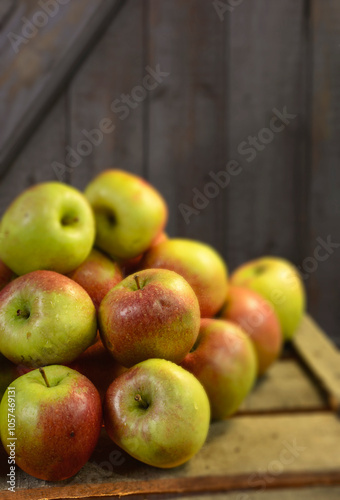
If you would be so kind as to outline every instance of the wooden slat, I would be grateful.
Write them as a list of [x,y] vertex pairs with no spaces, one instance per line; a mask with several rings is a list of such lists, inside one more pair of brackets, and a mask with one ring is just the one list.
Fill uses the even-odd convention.
[[340,352],[324,333],[310,317],[306,316],[301,324],[297,333],[293,339],[293,343],[295,348],[303,360],[320,382],[327,393],[330,405],[336,410],[340,411]]
[[[320,243],[317,239],[321,238],[326,242],[329,235],[333,243],[340,243],[340,171],[339,167],[340,147],[340,76],[339,53],[340,23],[340,3],[336,0],[311,0],[310,42],[313,59],[313,66],[310,78],[312,83],[311,108],[311,140],[310,169],[312,177],[310,191],[310,226],[311,230],[308,252],[305,257],[313,257],[316,249]],[[323,260],[306,263],[310,300],[310,309],[318,323],[340,346],[339,324],[340,318],[339,304],[340,300],[339,272],[340,266],[340,247],[333,249],[320,251]]]
[[[248,2],[241,2],[231,13],[225,12],[225,22],[230,22],[230,33],[231,45],[229,57],[229,69],[230,77],[229,90],[230,98],[228,111],[229,127],[229,156],[241,164],[242,172],[234,178],[227,191],[228,201],[228,231],[225,236],[228,242],[228,261],[233,268],[249,259],[266,254],[282,255],[296,262],[304,252],[304,224],[302,209],[306,201],[302,189],[308,168],[304,162],[305,118],[305,25],[304,0],[286,0],[280,3],[269,0],[257,0]],[[286,108],[288,113],[296,116],[283,130],[273,134],[272,141],[264,145],[269,136],[265,134],[259,143],[260,151],[255,151],[256,156],[253,160],[249,152],[244,154],[250,136],[257,137],[262,129],[270,126],[274,108],[281,112]],[[282,123],[278,121],[273,124],[279,128]]]
[[[143,2],[131,2],[126,3],[119,13],[103,38],[94,49],[74,79],[68,92],[70,112],[70,146],[75,150],[81,151],[81,141],[87,140],[82,130],[88,131],[99,128],[103,118],[111,121],[110,129],[115,128],[112,132],[103,134],[103,140],[92,147],[92,153],[86,156],[80,155],[80,164],[70,170],[70,179],[73,184],[83,189],[95,174],[110,167],[119,167],[143,176],[143,164],[144,110],[145,102],[138,102],[134,109],[128,108],[129,115],[125,118],[123,112],[114,112],[111,108],[112,103],[121,98],[121,94],[130,95],[134,88],[141,84],[146,73],[144,57],[144,29]],[[122,107],[118,102],[115,106]]]
[[212,244],[224,254],[224,230],[225,218],[224,196],[223,191],[197,214],[190,217],[187,225],[179,210],[179,204],[185,204],[193,208],[193,188],[203,192],[206,183],[210,181],[209,172],[224,169],[227,160],[226,143],[226,112],[225,105],[227,97],[227,26],[220,21],[211,2],[190,0],[184,2],[180,0],[149,0],[149,49],[148,62],[153,67],[158,64],[163,71],[170,73],[159,87],[149,95],[148,130],[148,178],[165,194],[170,209],[169,234],[199,239]]
[[[207,442],[200,452],[185,465],[171,470],[161,470],[143,465],[122,453],[115,465],[109,461],[110,455],[116,448],[104,435],[96,452],[89,463],[80,471],[76,477],[61,484],[55,483],[46,484],[34,479],[30,479],[30,489],[17,489],[16,498],[28,500],[66,498],[85,498],[89,497],[134,494],[208,492],[246,488],[256,489],[259,484],[265,484],[266,488],[292,487],[329,484],[340,484],[340,456],[338,452],[340,444],[340,421],[333,413],[316,413],[307,415],[264,416],[240,417],[212,424]],[[2,492],[3,500],[11,498],[11,492]]]
[[[250,490],[235,492],[225,492],[221,494],[211,494],[186,497],[181,497],[181,500],[249,500],[253,499],[260,500],[326,500],[338,500],[340,497],[340,487],[334,486],[336,487],[320,487],[306,488],[277,490],[259,491],[260,487],[255,491]],[[171,496],[162,496],[161,498],[175,499],[179,497]],[[150,500],[154,498],[157,498],[151,496]]]
[[36,34],[24,39],[28,42],[13,48],[7,35],[11,33],[22,36],[23,24],[22,17],[44,24],[44,19],[35,17],[41,9],[35,0],[21,0],[16,3],[16,11],[11,16],[1,31],[0,56],[1,63],[0,82],[2,90],[0,121],[0,173],[4,173],[17,154],[19,149],[31,134],[34,128],[80,63],[103,29],[112,18],[123,0],[77,0],[61,5],[57,2],[59,9],[56,15],[47,16],[48,23],[37,30]]
[[288,360],[275,362],[267,373],[260,379],[241,407],[239,413],[283,412],[302,411],[313,411],[327,408],[327,401],[324,393],[321,392],[319,387],[311,377],[296,360]]

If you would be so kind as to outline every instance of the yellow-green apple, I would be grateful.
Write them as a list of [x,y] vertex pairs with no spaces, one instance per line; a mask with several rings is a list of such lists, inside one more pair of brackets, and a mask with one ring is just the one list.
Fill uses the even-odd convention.
[[103,400],[107,390],[113,380],[128,369],[125,368],[114,360],[99,338],[97,342],[84,351],[76,360],[69,364],[71,368],[76,370],[85,376],[94,384]]
[[0,291],[11,281],[17,276],[0,260]]
[[271,304],[260,295],[252,290],[242,287],[230,286],[226,303],[221,313],[221,318],[237,323],[249,336],[255,348],[258,361],[258,372],[261,376],[268,368],[280,355],[283,339],[279,320]]
[[[0,405],[0,432],[2,442],[8,454],[14,450],[16,464],[23,470],[34,477],[49,481],[57,481],[66,479],[76,474],[89,459],[98,441],[102,422],[102,409],[100,397],[95,387],[87,378],[76,371],[62,365],[52,365],[44,368],[34,370],[16,379],[7,390]],[[8,426],[11,418],[15,426]]]
[[97,250],[93,249],[90,254],[82,264],[74,271],[68,274],[68,276],[82,286],[90,296],[97,310],[102,300],[110,289],[120,282],[123,278],[122,272],[117,262],[115,262]]
[[111,439],[133,457],[143,462],[156,467],[167,468],[173,467],[183,464],[199,451],[206,439],[209,427],[210,417],[210,411],[208,398],[201,384],[193,375],[174,363],[161,359],[149,359],[136,365],[113,381],[107,392],[104,403],[104,421],[106,430]]
[[93,343],[97,331],[96,312],[93,302],[85,290],[75,282],[67,277],[52,271],[35,271],[16,279],[6,286],[0,293],[0,352],[15,364],[21,364],[34,368],[50,364],[63,364],[73,361],[88,347]]
[[194,347],[181,364],[184,368],[193,373],[202,384],[206,391],[210,401],[212,419],[224,419],[235,413],[252,388],[256,379],[257,369],[257,362],[255,350],[247,334],[237,325],[229,321],[213,319],[202,319],[199,335]]
[[124,366],[129,367],[148,358],[162,358],[179,363],[194,345],[198,334],[200,319],[199,307],[196,295],[188,283],[183,277],[172,271],[161,269],[149,269],[126,278],[107,294],[100,305],[98,317],[100,334],[104,345],[109,350],[116,361]]
[[172,270],[183,276],[189,282],[196,294],[199,302],[202,317],[212,317],[220,310],[224,303],[228,287],[227,267],[221,256],[210,246],[197,241],[186,239],[169,239],[148,250],[141,263],[141,269],[152,268],[162,268]]
[[[138,271],[141,262],[144,256],[145,252],[138,256],[131,259],[120,261],[120,263],[123,273],[125,277]],[[162,232],[158,234],[151,244],[150,247],[151,248],[168,239],[168,238],[167,234],[163,231]]]
[[284,259],[276,257],[264,257],[247,262],[234,271],[231,278],[232,284],[249,288],[260,294],[271,303],[279,319],[284,339],[289,340],[293,337],[299,325],[304,313],[306,301],[304,285],[295,266],[288,261]]
[[148,183],[136,175],[117,169],[111,169],[103,172],[98,176],[87,186],[85,193],[94,211],[96,222],[96,246],[104,251],[114,258],[125,259],[134,258],[147,250],[154,239],[165,226],[167,219],[167,206],[161,195]]
[[38,184],[19,195],[5,212],[0,225],[0,257],[16,274],[21,275],[37,270],[52,270],[64,274],[78,267],[89,254],[93,244],[95,235],[95,223],[93,213],[89,204],[84,195],[74,188],[58,182],[49,182]]

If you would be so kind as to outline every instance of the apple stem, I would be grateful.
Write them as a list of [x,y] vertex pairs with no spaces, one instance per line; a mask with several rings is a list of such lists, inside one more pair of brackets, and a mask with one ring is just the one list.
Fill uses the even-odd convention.
[[140,282],[139,280],[139,276],[137,275],[135,275],[134,278],[136,282],[138,290],[141,290]]
[[39,368],[39,372],[40,372],[45,382],[47,387],[50,388],[50,386],[44,370],[42,369],[44,368]]
[[75,223],[79,222],[79,218],[76,216],[71,216],[73,217],[67,216],[65,216],[62,220],[62,224],[65,226],[71,225]]
[[137,394],[134,399],[138,402],[143,406],[143,408],[147,409],[149,405],[143,400],[140,394]]

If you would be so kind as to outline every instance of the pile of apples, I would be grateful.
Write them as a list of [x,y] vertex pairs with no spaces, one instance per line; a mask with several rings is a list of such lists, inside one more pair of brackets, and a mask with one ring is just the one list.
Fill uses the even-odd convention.
[[183,464],[199,451],[206,439],[211,419],[224,419],[235,413],[259,376],[279,357],[283,341],[292,338],[304,312],[306,295],[298,272],[290,263],[280,258],[266,257],[244,264],[229,279],[226,262],[212,247],[198,241],[168,238],[164,232],[168,211],[164,199],[152,186],[139,177],[117,169],[110,169],[93,179],[83,194],[70,186],[56,182],[38,184],[22,193],[7,209],[0,224],[0,386],[0,436],[5,449],[10,454],[8,445],[15,437],[15,459],[18,466],[31,475],[44,480],[62,480],[75,475],[90,457],[97,443],[103,422],[110,438],[133,457],[153,466],[167,468]]

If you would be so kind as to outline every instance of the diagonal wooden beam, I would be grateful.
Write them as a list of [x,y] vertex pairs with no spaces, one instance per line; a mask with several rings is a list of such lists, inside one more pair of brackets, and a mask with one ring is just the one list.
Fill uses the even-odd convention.
[[4,174],[26,142],[46,112],[72,78],[85,58],[114,18],[126,0],[33,0],[17,0],[15,6],[2,23],[0,34],[0,177]]

